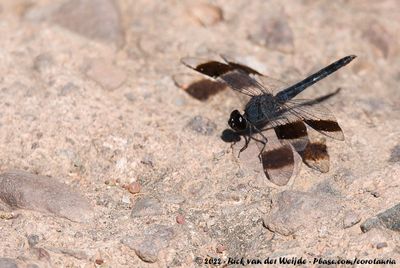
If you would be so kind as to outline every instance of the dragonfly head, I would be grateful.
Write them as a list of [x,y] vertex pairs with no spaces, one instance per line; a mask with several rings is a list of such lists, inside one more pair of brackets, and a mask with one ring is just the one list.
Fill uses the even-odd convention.
[[238,110],[234,110],[233,112],[232,110],[230,117],[228,121],[228,124],[233,130],[238,131],[242,131],[246,129],[247,127],[247,121],[243,116]]

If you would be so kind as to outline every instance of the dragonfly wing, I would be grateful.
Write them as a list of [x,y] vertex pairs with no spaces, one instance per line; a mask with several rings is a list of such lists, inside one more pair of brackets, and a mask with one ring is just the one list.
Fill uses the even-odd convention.
[[[285,143],[278,140],[274,131],[272,129],[262,132],[263,136],[258,133],[253,133],[253,137],[261,142],[265,136],[268,140],[265,146],[260,142],[253,140],[250,141],[248,148],[241,153],[238,160],[244,170],[254,171],[265,179],[265,177],[272,183],[278,186],[283,186],[288,184],[290,180],[296,176],[299,172],[301,164],[301,158],[290,143]],[[243,140],[236,143],[232,146],[234,154],[237,155],[244,144]],[[263,151],[261,158],[261,164],[259,156],[262,149]]]
[[222,82],[226,84],[231,88],[243,94],[250,96],[255,96],[264,94],[270,92],[261,83],[254,78],[250,76],[250,72],[257,72],[252,69],[248,67],[241,66],[228,64],[219,62],[214,60],[207,60],[189,57],[181,59],[181,62],[188,67],[213,79],[217,81]]
[[300,152],[304,150],[308,144],[309,143],[309,139],[306,126],[301,120],[297,120],[299,121],[296,121],[284,124],[278,125],[274,128],[276,135],[281,142],[289,143],[295,148],[297,152]]
[[268,91],[265,93],[275,93],[289,87],[289,84],[286,83],[268,76],[257,71],[249,67],[248,66],[238,62],[235,58],[224,54],[225,55],[220,55],[223,60],[228,64],[236,68],[240,69],[259,82]]
[[[290,180],[298,174],[301,163],[300,158],[295,149],[290,143],[281,142],[277,137],[275,132],[272,130],[268,130],[262,133],[269,140],[264,147],[261,143],[257,143],[258,146],[263,152],[261,156],[261,160],[264,173],[269,180],[273,183],[279,186],[283,186],[287,184]],[[262,135],[257,134],[259,138]]]
[[283,104],[284,110],[282,114],[282,118],[277,121],[282,121],[295,122],[293,121],[301,120],[309,126],[315,130],[328,137],[338,140],[344,140],[344,135],[335,117],[329,109],[322,105],[313,103],[309,100],[297,100],[289,100]]

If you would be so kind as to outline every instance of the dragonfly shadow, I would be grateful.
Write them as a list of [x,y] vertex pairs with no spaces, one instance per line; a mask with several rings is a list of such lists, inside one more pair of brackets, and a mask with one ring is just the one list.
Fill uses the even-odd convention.
[[340,87],[335,90],[335,91],[325,95],[319,97],[311,100],[308,102],[304,103],[304,105],[309,105],[318,104],[323,102],[333,97],[342,91]]
[[238,142],[241,140],[241,135],[240,135],[236,132],[231,129],[225,129],[221,134],[221,139],[225,142],[227,143]]
[[189,95],[196,99],[201,101],[205,101],[209,99],[211,96],[215,95],[219,92],[224,90],[227,87],[222,83],[204,79],[198,81],[194,82],[188,86],[185,90]]

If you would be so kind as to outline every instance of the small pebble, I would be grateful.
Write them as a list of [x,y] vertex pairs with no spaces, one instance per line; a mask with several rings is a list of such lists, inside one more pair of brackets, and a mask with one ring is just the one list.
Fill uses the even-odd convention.
[[38,244],[39,240],[39,236],[38,235],[34,235],[35,234],[31,235],[28,235],[27,239],[28,241],[29,246],[32,247],[33,247]]
[[381,243],[377,243],[376,248],[379,249],[389,246],[388,245],[386,242],[379,242]]
[[176,222],[179,224],[184,224],[185,222],[185,217],[181,214],[180,214],[176,216]]
[[126,187],[126,189],[132,194],[136,194],[140,192],[141,188],[141,187],[140,183],[136,182],[133,182],[129,184]]
[[102,259],[96,259],[95,262],[96,265],[102,265],[104,262],[104,260]]

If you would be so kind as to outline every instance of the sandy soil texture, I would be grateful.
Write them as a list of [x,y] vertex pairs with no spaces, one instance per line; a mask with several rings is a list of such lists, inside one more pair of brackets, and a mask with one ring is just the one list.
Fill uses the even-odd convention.
[[[297,1],[238,1],[58,0],[1,0],[0,8],[0,267],[176,267],[241,266],[240,261],[306,260],[306,266],[320,266],[331,260],[400,261],[400,89],[399,2],[395,0],[377,1]],[[254,151],[247,149],[239,159],[230,144],[221,138],[231,111],[243,108],[243,104],[234,92],[220,84],[213,83],[181,64],[180,59],[187,56],[206,57],[220,53],[234,55],[240,61],[263,73],[291,84],[344,56],[354,54],[358,57],[345,67],[302,93],[298,98],[313,98],[341,89],[340,93],[325,102],[334,113],[345,135],[345,141],[326,140],[330,161],[329,173],[322,173],[302,165],[297,176],[281,188],[268,181],[258,169],[260,164]],[[354,267],[368,267],[358,262]],[[321,135],[309,132],[318,139]]]

